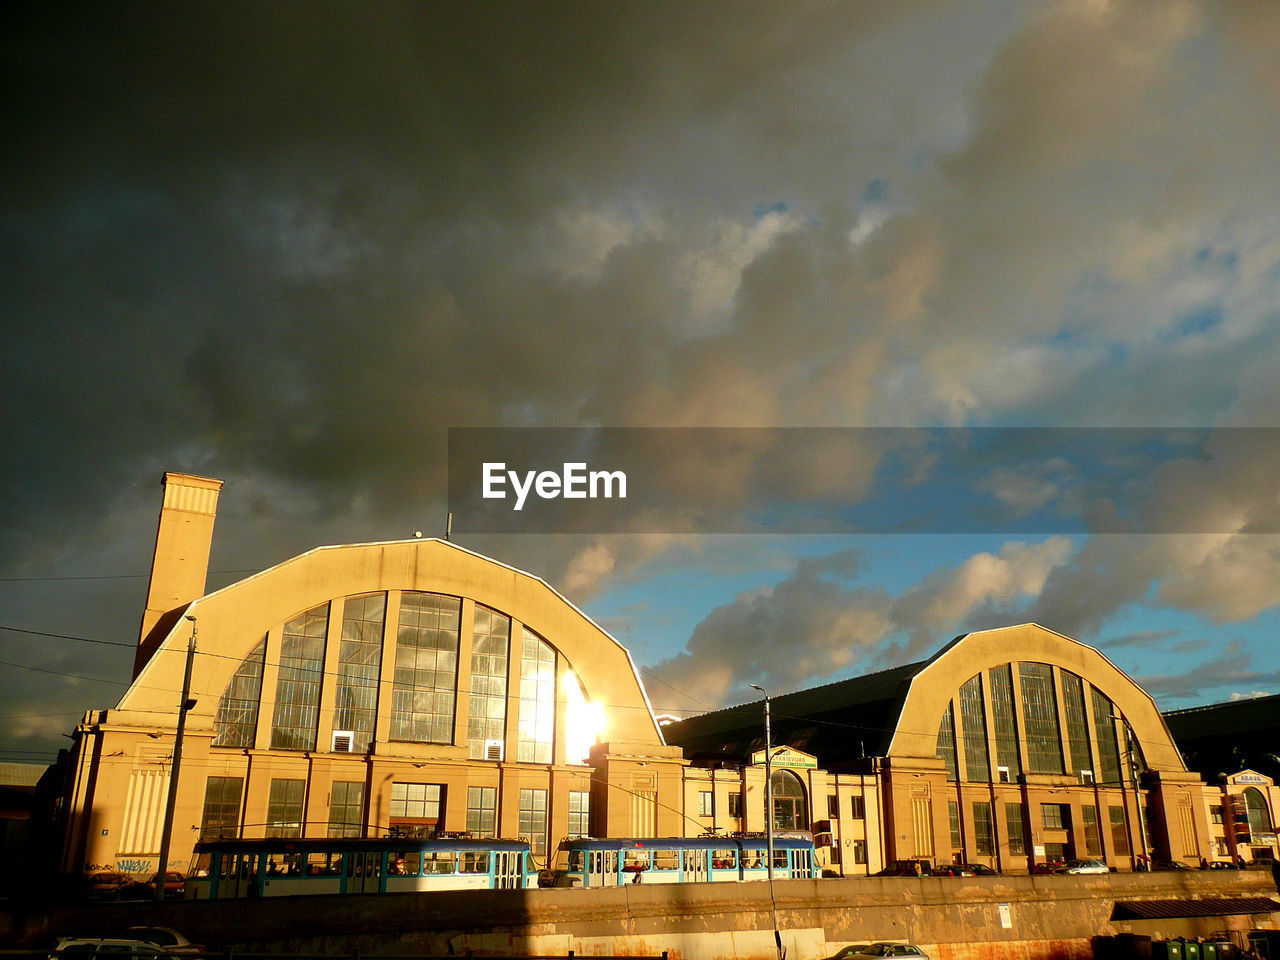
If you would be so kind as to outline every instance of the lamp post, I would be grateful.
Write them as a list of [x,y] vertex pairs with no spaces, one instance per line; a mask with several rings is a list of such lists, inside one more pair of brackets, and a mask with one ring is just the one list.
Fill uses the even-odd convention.
[[1112,720],[1122,723],[1129,766],[1133,779],[1135,798],[1142,851],[1140,862],[1145,870],[1150,870],[1151,864],[1149,857],[1150,852],[1148,845],[1145,818],[1145,807],[1138,770],[1134,761],[1134,748],[1131,729],[1121,716],[1112,715]]
[[755,684],[748,685],[764,694],[765,757],[765,773],[766,779],[765,792],[766,808],[765,812],[767,851],[767,879],[772,883],[774,876],[773,815],[772,779],[771,774],[771,728],[770,699],[763,687]]

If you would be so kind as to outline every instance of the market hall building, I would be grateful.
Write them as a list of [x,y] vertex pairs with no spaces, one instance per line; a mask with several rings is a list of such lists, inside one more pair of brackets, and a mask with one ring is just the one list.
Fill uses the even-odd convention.
[[[429,539],[319,548],[210,594],[203,593],[220,481],[166,473],[155,555],[132,685],[114,708],[87,712],[60,767],[60,869],[67,874],[106,869],[150,876],[157,868],[188,642],[196,634],[190,711],[186,714],[169,869],[185,870],[196,838],[460,833],[528,839],[540,866],[563,837],[692,835],[765,830],[763,703],[747,704],[660,727],[627,650],[542,580],[448,542]],[[1274,845],[1237,846],[1232,826],[1214,821],[1230,788],[1187,771],[1151,698],[1097,651],[1039,626],[1022,625],[960,636],[928,660],[772,699],[774,828],[814,831],[825,873],[871,874],[893,860],[966,861],[1018,873],[1055,858],[1099,857],[1121,871],[1154,860],[1274,856]],[[1268,825],[1277,806],[1274,782],[1253,772],[1236,789],[1262,797]]]

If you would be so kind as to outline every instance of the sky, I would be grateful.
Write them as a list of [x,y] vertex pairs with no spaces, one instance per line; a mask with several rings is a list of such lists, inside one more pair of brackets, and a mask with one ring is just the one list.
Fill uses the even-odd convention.
[[[652,459],[664,493],[618,526],[489,534],[455,525],[454,541],[544,578],[631,648],[657,711],[691,713],[782,692],[926,657],[963,631],[1033,621],[1098,647],[1168,709],[1280,691],[1280,443],[1280,272],[1280,5],[1270,2],[1043,0],[768,2],[241,3],[18,4],[0,13],[0,318],[0,759],[48,762],[85,710],[113,706],[129,680],[165,469],[224,479],[211,561],[210,590],[317,546],[442,534],[448,508],[449,429],[556,427],[752,428],[768,439],[722,459],[677,442]],[[951,439],[995,427],[1020,441],[995,458],[910,459],[931,481],[920,484],[861,428],[927,428]],[[1034,442],[1036,430],[1070,427],[1097,438],[1119,428],[1196,429],[1191,446],[1108,448],[1109,466]],[[857,529],[774,525],[782,504],[820,503],[873,522]],[[775,429],[833,427],[841,441],[821,457],[791,458]],[[690,507],[759,519],[759,534],[706,532]],[[898,519],[998,504],[977,526]]]

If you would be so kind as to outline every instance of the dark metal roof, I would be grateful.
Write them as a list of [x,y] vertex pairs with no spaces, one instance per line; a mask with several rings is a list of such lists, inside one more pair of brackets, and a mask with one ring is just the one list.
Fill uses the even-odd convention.
[[1280,694],[1172,711],[1163,714],[1163,719],[1190,769],[1211,776],[1234,773],[1242,769],[1251,768],[1273,777],[1280,777],[1280,762],[1277,758],[1277,745],[1280,741]]
[[[858,677],[771,698],[773,742],[820,756],[825,767],[875,756],[884,756],[899,718],[910,680],[932,661],[925,660]],[[763,748],[763,703],[758,701],[677,721],[662,728],[666,743],[683,747],[687,756],[742,761],[748,759],[752,752]]]
[[1280,912],[1280,902],[1264,897],[1248,898],[1222,898],[1115,901],[1111,920],[1159,919],[1196,917],[1209,917],[1263,914]]

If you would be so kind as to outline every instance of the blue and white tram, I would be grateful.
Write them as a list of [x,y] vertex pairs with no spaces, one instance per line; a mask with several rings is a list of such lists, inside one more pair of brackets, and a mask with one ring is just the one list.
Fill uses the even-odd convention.
[[369,839],[271,838],[204,841],[197,843],[185,887],[188,899],[217,899],[332,894],[365,894],[470,889],[521,889],[536,885],[536,872],[531,873],[530,847],[527,842],[500,840],[387,838]]
[[[768,879],[766,837],[742,837],[573,839],[561,841],[552,866],[542,880],[545,885],[561,887],[596,887],[638,883],[733,882]],[[814,844],[811,834],[774,837],[774,875],[778,880],[814,877]]]

